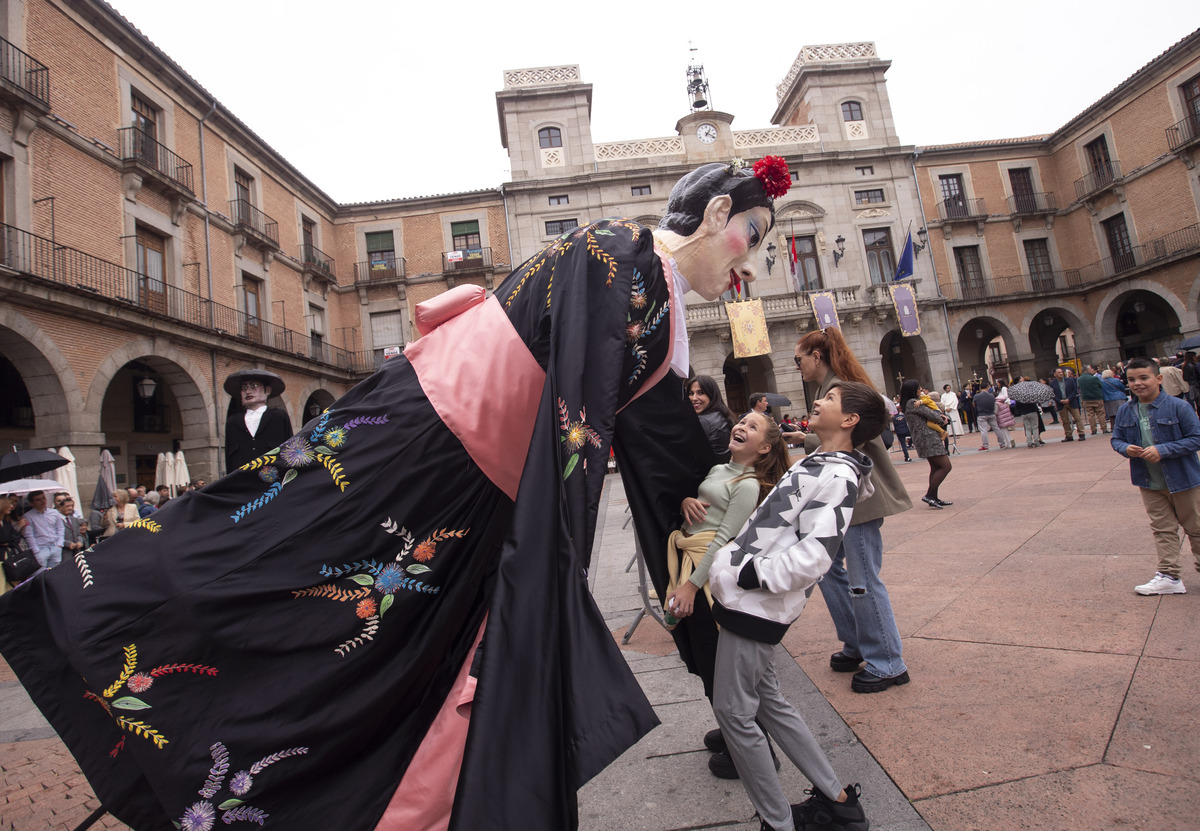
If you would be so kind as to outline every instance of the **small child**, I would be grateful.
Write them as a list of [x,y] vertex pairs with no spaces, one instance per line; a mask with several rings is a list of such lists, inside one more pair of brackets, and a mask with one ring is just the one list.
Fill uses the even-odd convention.
[[1145,358],[1133,358],[1128,365],[1128,385],[1135,398],[1122,405],[1116,415],[1111,441],[1113,449],[1129,458],[1132,483],[1139,487],[1157,549],[1158,569],[1154,579],[1134,589],[1140,595],[1184,594],[1186,590],[1180,578],[1181,566],[1179,527],[1183,526],[1200,572],[1200,460],[1196,457],[1200,447],[1200,419],[1187,401],[1169,395],[1161,389],[1163,379],[1155,362]]
[[[813,408],[809,429],[819,437],[821,449],[793,465],[750,518],[736,538],[717,552],[709,574],[714,603],[713,615],[721,629],[717,647],[714,688],[714,712],[750,800],[761,818],[761,831],[789,831],[796,827],[821,827],[865,831],[869,827],[856,784],[843,789],[828,760],[798,712],[781,693],[773,669],[773,653],[792,622],[799,616],[814,584],[826,573],[850,522],[856,501],[871,494],[871,459],[853,448],[878,436],[889,418],[882,397],[867,384],[838,381]],[[798,805],[790,806],[779,781],[766,738],[755,717],[814,786],[811,798]]]
[[[932,410],[936,412],[941,412],[942,408],[939,404],[935,403],[928,393],[923,393],[919,398],[920,403]],[[936,432],[941,439],[945,440],[947,436],[946,432],[941,423],[930,420],[926,420],[926,425]]]

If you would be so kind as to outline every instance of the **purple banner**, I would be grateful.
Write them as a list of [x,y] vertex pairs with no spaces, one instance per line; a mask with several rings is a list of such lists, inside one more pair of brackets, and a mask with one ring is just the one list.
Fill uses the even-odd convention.
[[819,326],[821,330],[831,327],[840,329],[835,300],[832,292],[816,292],[809,295],[810,301]]
[[911,285],[904,283],[894,283],[889,286],[899,322],[902,335],[907,337],[920,335],[921,331],[916,301]]

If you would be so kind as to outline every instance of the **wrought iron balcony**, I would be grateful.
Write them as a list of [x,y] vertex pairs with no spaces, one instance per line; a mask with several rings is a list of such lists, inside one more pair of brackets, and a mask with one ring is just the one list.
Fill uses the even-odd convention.
[[1029,215],[1053,213],[1057,210],[1054,194],[1050,192],[1045,193],[1036,193],[1016,194],[1008,197],[1009,212],[1013,215]]
[[29,277],[52,283],[74,292],[83,292],[98,303],[111,303],[220,336],[321,362],[352,373],[373,372],[374,362],[370,353],[354,352],[324,343],[318,354],[312,354],[309,336],[271,323],[241,310],[220,304],[168,284],[161,279],[148,276],[8,225],[0,225],[0,266]]
[[280,248],[278,240],[278,225],[276,221],[252,205],[249,201],[241,199],[233,199],[229,204],[231,218],[237,230],[245,233],[253,241],[276,249]]
[[152,137],[135,126],[119,129],[121,158],[125,169],[135,169],[150,175],[150,180],[166,185],[172,191],[184,191],[187,196],[194,196],[192,166]]
[[492,250],[489,246],[484,248],[466,249],[443,253],[443,273],[453,273],[490,269],[492,265]]
[[300,246],[301,261],[306,277],[316,277],[336,286],[337,282],[334,259],[310,243],[305,243]]
[[1113,159],[1105,162],[1095,167],[1084,176],[1075,181],[1076,199],[1081,200],[1096,195],[1119,183],[1122,178],[1119,160]]
[[1192,115],[1172,126],[1167,128],[1166,133],[1170,150],[1177,151],[1192,145],[1200,138],[1200,116]]
[[0,38],[0,96],[33,105],[44,113],[50,110],[49,88],[49,72],[48,68],[6,40]]
[[406,276],[406,263],[404,258],[390,254],[385,256],[378,256],[372,260],[356,263],[354,269],[356,283],[368,283],[402,279]]
[[988,217],[984,199],[968,199],[962,196],[950,198],[938,203],[937,207],[939,219],[943,221],[977,221]]

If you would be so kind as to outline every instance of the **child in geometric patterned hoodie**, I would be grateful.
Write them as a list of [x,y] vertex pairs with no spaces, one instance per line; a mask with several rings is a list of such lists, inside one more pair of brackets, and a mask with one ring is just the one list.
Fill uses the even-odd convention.
[[[773,652],[792,622],[798,618],[813,587],[829,568],[850,523],[855,503],[871,495],[871,459],[853,449],[878,436],[889,418],[881,396],[869,385],[839,380],[813,408],[809,429],[819,436],[822,450],[797,461],[761,504],[733,541],[717,552],[709,574],[714,603],[713,614],[721,629],[717,647],[713,708],[723,736],[764,831],[821,828],[865,830],[870,827],[859,799],[859,785],[843,787],[823,751],[794,707],[782,696],[773,668]],[[814,786],[808,801],[790,806],[776,773],[767,741],[759,723]]]

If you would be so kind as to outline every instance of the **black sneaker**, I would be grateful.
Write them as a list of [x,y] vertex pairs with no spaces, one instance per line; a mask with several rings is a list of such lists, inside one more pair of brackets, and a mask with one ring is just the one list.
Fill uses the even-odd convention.
[[727,753],[727,746],[720,729],[718,728],[707,732],[704,737],[703,742],[707,750],[713,753]]
[[812,831],[816,829],[838,829],[842,831],[868,831],[870,824],[860,803],[861,787],[857,783],[846,786],[847,802],[840,803],[830,799],[816,789],[809,789],[804,792],[811,796],[802,803],[792,805],[793,819],[796,831]]
[[922,501],[928,505],[932,508],[938,509],[942,509],[944,505],[941,505],[937,499],[927,496],[922,497]]
[[772,826],[764,819],[756,813],[756,815],[760,820],[760,831],[795,831],[794,826],[783,829],[777,829]]
[[[726,751],[713,753],[709,758],[708,765],[710,771],[715,777],[728,780],[735,780],[740,778],[738,772],[730,754]],[[780,770],[781,764],[772,747],[771,752],[776,771]]]
[[830,668],[836,672],[857,672],[862,664],[862,658],[856,658],[846,654],[843,650],[830,655]]

